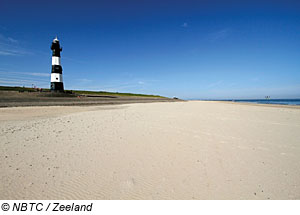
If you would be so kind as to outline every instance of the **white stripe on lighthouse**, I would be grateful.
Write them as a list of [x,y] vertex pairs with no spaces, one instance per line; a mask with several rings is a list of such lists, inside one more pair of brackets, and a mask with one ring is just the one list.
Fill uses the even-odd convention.
[[52,59],[52,65],[61,65],[61,62],[60,57],[53,56]]
[[63,74],[55,73],[51,73],[51,82],[63,82],[62,75]]

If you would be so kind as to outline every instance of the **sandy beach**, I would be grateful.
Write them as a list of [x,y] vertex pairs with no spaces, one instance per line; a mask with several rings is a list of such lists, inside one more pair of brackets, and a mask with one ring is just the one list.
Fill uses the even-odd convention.
[[300,109],[282,106],[250,105],[219,102],[197,101],[173,102],[94,106],[9,107],[0,109],[0,199],[300,199]]

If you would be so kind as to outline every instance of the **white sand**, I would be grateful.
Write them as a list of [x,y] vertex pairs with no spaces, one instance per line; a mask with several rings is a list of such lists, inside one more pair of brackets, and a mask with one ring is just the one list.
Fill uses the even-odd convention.
[[0,199],[300,199],[300,109],[245,105],[215,102],[180,102],[172,103],[135,104],[115,106],[89,107],[38,107],[4,108],[0,109]]

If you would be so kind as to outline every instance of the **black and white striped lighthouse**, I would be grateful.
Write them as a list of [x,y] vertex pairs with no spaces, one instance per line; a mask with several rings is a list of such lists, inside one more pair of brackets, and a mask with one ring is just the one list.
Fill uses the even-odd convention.
[[62,69],[60,57],[60,53],[62,50],[62,48],[60,46],[59,41],[56,36],[56,38],[53,41],[51,46],[52,54],[52,63],[51,82],[51,91],[61,92],[65,91],[64,90],[62,75]]

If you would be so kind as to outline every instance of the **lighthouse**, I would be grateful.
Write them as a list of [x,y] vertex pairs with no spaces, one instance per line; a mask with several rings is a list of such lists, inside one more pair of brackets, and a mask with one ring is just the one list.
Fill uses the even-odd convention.
[[51,91],[59,92],[63,92],[64,90],[62,75],[62,69],[60,57],[60,53],[62,50],[62,48],[60,46],[59,39],[58,41],[57,36],[53,41],[51,46],[52,54],[52,63],[51,82]]

